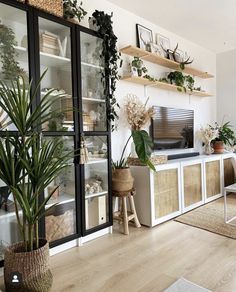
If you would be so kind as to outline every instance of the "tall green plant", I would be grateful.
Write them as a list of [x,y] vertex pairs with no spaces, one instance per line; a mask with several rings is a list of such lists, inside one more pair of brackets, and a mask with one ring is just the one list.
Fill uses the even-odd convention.
[[42,98],[40,103],[36,108],[32,109],[33,103],[40,88],[40,83],[46,73],[45,71],[34,90],[32,87],[32,81],[27,89],[24,80],[20,78],[15,82],[12,82],[10,88],[5,82],[0,82],[0,106],[15,126],[17,130],[17,135],[12,135],[7,131],[0,139],[0,178],[9,188],[14,198],[15,210],[19,228],[25,245],[25,251],[31,251],[39,247],[39,240],[38,223],[41,217],[45,215],[50,208],[44,209],[47,203],[56,189],[52,191],[46,199],[40,199],[42,193],[67,165],[72,153],[66,153],[58,150],[61,146],[61,141],[57,139],[53,140],[44,140],[38,130],[44,123],[49,121],[58,110],[50,110],[56,107],[52,106],[63,96],[59,95],[52,99],[52,89]]

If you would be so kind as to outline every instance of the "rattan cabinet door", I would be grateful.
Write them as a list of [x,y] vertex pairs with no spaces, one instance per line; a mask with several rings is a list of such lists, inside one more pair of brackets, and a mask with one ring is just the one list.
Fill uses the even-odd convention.
[[201,163],[197,163],[199,164],[188,165],[183,167],[183,179],[184,199],[184,206],[185,208],[195,204],[201,201],[202,201],[202,170]]
[[212,161],[206,162],[205,166],[206,172],[206,197],[208,198],[212,197],[221,193],[220,174],[220,160],[214,160],[216,161]]
[[175,168],[173,169],[169,169],[158,171],[154,174],[154,190],[155,212],[155,218],[157,219],[166,216],[175,212],[179,210],[179,199],[178,176],[178,170],[179,169]]

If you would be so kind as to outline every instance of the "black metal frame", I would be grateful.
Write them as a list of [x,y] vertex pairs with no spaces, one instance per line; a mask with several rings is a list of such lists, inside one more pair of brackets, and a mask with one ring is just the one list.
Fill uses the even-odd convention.
[[[87,28],[77,25],[66,20],[50,14],[16,1],[17,0],[0,0],[1,3],[26,11],[28,36],[28,51],[29,73],[29,78],[33,80],[33,88],[37,79],[38,81],[40,77],[39,35],[37,32],[39,28],[39,18],[47,19],[70,28],[71,32],[71,65],[73,101],[74,108],[82,109],[82,92],[81,63],[80,40],[80,32],[86,33],[97,37],[97,33]],[[107,121],[107,131],[90,131],[84,132],[83,127],[82,114],[74,112],[74,132],[43,132],[44,136],[73,136],[76,149],[80,148],[81,135],[88,136],[107,136],[108,154],[108,196],[109,218],[108,222],[90,229],[86,231],[85,212],[84,177],[84,166],[79,165],[79,157],[75,158],[75,167],[76,213],[76,233],[67,237],[55,241],[50,243],[50,247],[54,247],[80,237],[85,236],[113,225],[112,214],[111,176],[111,135],[109,123]],[[39,225],[40,236],[45,236],[45,218],[43,218]],[[39,93],[33,106],[36,107],[40,100],[40,95]],[[0,262],[0,268],[4,263]],[[106,86],[110,86],[108,82]]]

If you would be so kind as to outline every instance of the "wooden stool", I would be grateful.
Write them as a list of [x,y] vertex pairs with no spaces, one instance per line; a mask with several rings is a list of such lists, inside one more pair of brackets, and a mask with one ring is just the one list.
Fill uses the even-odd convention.
[[[133,197],[135,194],[135,189],[132,189],[132,190],[120,192],[118,191],[112,191],[113,198],[114,197],[118,197],[118,211],[114,212],[113,217],[115,219],[122,223],[123,221],[124,230],[124,234],[129,235],[129,231],[128,222],[132,220],[134,220],[134,222],[137,228],[141,227],[141,226],[138,219],[136,211]],[[128,211],[127,208],[127,197],[129,199],[130,209],[132,210]]]

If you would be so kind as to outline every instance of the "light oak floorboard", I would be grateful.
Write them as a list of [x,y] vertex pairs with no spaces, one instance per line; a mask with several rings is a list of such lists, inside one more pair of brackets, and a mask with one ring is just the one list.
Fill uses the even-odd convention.
[[[98,292],[151,292],[162,291],[169,286],[179,278],[183,277],[201,286],[217,292],[236,292],[236,241],[231,239],[196,228],[176,222],[171,221],[151,229],[145,227],[139,228],[130,227],[130,236],[119,233],[119,227],[122,232],[122,226],[115,224],[114,229],[114,233],[90,242],[81,247],[75,248],[62,253],[51,258],[51,264],[54,277],[54,282],[52,291],[59,292],[69,291],[74,292]],[[1,277],[0,282],[0,288],[3,280]]]

